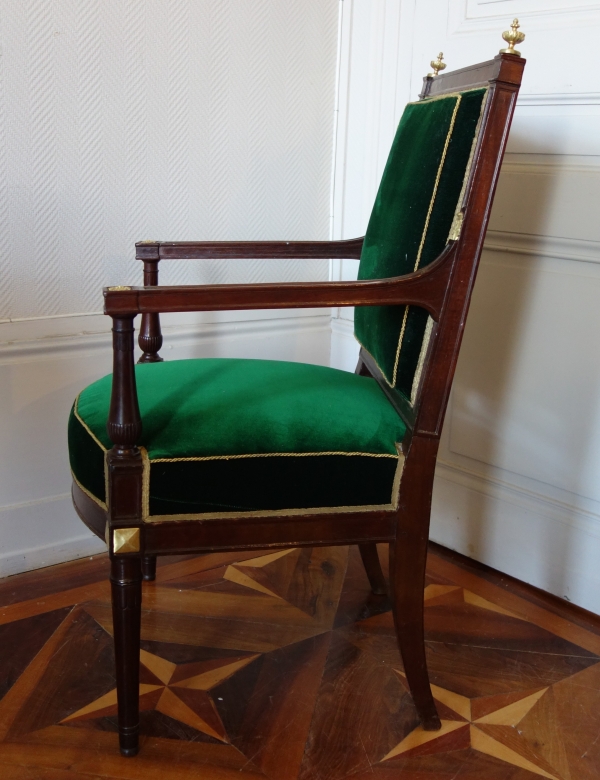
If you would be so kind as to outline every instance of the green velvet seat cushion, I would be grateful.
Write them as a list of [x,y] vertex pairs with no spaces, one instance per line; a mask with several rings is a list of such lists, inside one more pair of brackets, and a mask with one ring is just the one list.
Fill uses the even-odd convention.
[[[359,279],[387,278],[410,273],[431,263],[442,251],[447,243],[466,177],[487,89],[476,90],[428,99],[407,105],[401,119],[384,172],[365,236],[359,270]],[[355,334],[359,342],[374,358],[388,383],[409,400],[413,398],[413,383],[420,357],[428,320],[427,312],[415,306],[358,307],[355,312]]]
[[[135,366],[143,431],[139,443],[143,450],[146,486],[145,519],[236,512],[296,510],[325,507],[390,505],[398,458],[396,444],[402,440],[406,428],[374,380],[330,368],[287,362],[232,359],[206,359],[176,361]],[[87,387],[76,400],[69,422],[69,447],[72,472],[80,485],[99,502],[105,502],[105,451],[112,446],[106,431],[112,380],[111,374]]]

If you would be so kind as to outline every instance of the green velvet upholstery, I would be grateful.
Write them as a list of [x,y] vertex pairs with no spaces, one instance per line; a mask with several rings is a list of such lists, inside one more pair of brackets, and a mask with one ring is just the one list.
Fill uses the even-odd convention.
[[[468,168],[487,89],[478,89],[457,94],[432,98],[407,105],[399,124],[367,229],[360,261],[359,279],[386,278],[410,273],[432,262],[442,251],[447,243]],[[357,307],[355,311],[355,336],[375,360],[389,385],[410,400],[428,319],[427,311],[416,307],[385,306],[381,307]]]
[[[143,430],[140,440],[145,466],[145,520],[172,519],[191,514],[211,514],[322,508],[390,505],[399,458],[396,446],[403,438],[406,427],[374,380],[330,368],[287,362],[231,359],[203,359],[136,365],[136,375]],[[76,400],[69,422],[69,444],[71,468],[78,484],[100,503],[105,503],[105,451],[112,446],[106,431],[112,380],[111,374],[87,387]]]

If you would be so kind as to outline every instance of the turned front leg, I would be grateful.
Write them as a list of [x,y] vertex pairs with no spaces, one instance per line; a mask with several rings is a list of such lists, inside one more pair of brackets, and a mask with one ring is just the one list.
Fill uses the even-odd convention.
[[111,561],[111,584],[116,674],[118,705],[118,720],[120,751],[125,756],[135,756],[139,748],[139,670],[142,578],[140,557],[113,557]]

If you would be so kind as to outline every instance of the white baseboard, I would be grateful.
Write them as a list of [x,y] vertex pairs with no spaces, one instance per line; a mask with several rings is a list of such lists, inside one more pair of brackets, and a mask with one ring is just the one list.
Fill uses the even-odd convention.
[[600,517],[574,505],[495,479],[490,479],[447,463],[438,462],[433,499],[431,534],[432,540],[600,615],[600,576],[597,563],[600,559]]
[[82,524],[72,507],[70,493],[31,502],[26,502],[20,505],[7,506],[0,508],[0,578],[107,551],[106,545]]

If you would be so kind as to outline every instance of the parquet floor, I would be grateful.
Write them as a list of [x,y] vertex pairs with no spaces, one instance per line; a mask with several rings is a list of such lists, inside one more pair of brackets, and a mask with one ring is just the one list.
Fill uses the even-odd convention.
[[430,554],[425,594],[428,662],[443,727],[440,732],[422,732],[406,689],[387,600],[371,595],[356,548],[319,548],[263,554],[222,554],[162,560],[156,583],[144,584],[142,673],[140,690],[142,743],[139,757],[127,760],[118,755],[107,560],[102,556],[0,581],[0,778],[64,780],[103,778],[181,780],[185,778],[299,780],[500,780],[597,780],[600,776],[600,625],[563,614],[542,602],[460,566],[441,551]]

